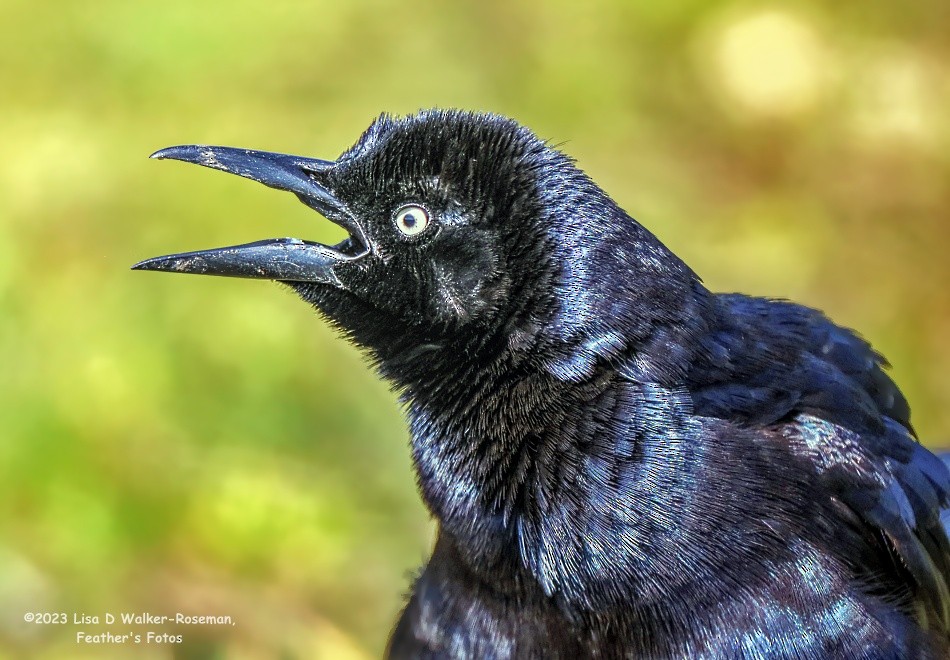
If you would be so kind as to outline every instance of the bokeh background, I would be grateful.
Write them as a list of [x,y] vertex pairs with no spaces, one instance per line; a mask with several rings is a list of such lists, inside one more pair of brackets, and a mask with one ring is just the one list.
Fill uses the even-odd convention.
[[[146,256],[285,235],[334,241],[342,234],[286,194],[194,167],[145,159],[156,148],[186,142],[234,145],[333,158],[381,111],[404,113],[438,105],[490,110],[513,116],[570,152],[599,183],[693,266],[713,289],[795,298],[859,330],[888,356],[914,407],[915,424],[926,443],[950,445],[950,75],[947,1],[825,3],[564,1],[252,1],[1,0],[0,16],[0,658],[377,658],[413,572],[427,554],[433,532],[415,493],[403,421],[394,397],[352,350],[288,292],[267,283],[129,272],[128,265]],[[181,646],[85,647],[74,644],[77,630],[123,632],[120,626],[26,625],[28,611],[229,614],[236,627],[133,627],[184,634]]]

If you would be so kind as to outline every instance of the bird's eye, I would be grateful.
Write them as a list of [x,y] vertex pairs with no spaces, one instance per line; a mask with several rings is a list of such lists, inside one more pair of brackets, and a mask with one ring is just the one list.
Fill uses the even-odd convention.
[[427,228],[430,222],[429,214],[427,210],[420,206],[416,205],[407,205],[398,210],[395,217],[395,223],[400,232],[407,236],[414,236],[419,234]]

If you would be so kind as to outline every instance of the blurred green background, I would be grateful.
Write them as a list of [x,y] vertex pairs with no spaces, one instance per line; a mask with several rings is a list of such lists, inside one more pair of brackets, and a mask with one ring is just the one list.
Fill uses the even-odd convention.
[[[234,145],[333,158],[381,111],[405,113],[436,105],[491,110],[515,117],[575,156],[592,177],[690,263],[713,289],[795,298],[857,328],[891,359],[925,443],[950,445],[950,258],[950,137],[949,4],[944,0],[821,3],[561,1],[401,2],[50,1],[0,0],[0,559],[0,657],[75,658],[371,658],[379,655],[412,573],[428,553],[432,530],[414,490],[403,419],[394,398],[350,348],[289,293],[268,283],[133,273],[127,267],[146,256],[283,235],[335,241],[342,233],[288,196],[234,177],[145,158],[155,148],[188,142]],[[184,634],[182,646],[76,646],[77,630],[124,632],[123,626],[30,626],[22,621],[27,611],[229,614],[236,627],[137,627]]]

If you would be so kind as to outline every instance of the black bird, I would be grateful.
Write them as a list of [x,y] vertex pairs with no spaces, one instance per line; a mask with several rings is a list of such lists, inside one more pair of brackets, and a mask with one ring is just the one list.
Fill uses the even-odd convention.
[[906,399],[883,370],[888,364],[865,341],[814,310],[785,301],[710,293],[692,271],[583,173],[572,160],[509,119],[494,115],[432,110],[404,118],[380,117],[336,162],[209,145],[172,147],[153,154],[230,172],[288,192],[350,233],[335,247],[292,238],[148,259],[135,269],[272,279],[289,286],[369,355],[378,372],[398,389],[407,407],[419,490],[440,527],[437,542],[390,639],[391,658],[950,658],[950,540],[940,517],[949,504],[950,476],[944,464],[915,440]]

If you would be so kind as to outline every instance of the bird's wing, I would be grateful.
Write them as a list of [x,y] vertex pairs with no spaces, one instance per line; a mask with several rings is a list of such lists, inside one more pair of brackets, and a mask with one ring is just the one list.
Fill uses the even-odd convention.
[[950,542],[947,529],[940,517],[947,515],[950,490],[950,476],[943,462],[914,440],[902,425],[887,419],[885,435],[855,432],[810,413],[800,413],[780,427],[792,454],[805,460],[814,468],[817,480],[825,490],[830,491],[844,509],[843,519],[869,539],[869,547],[881,547],[880,540],[895,562],[895,569],[906,571],[915,586],[912,599],[917,617],[929,626],[950,631]]
[[790,453],[813,466],[817,480],[832,493],[857,531],[891,553],[897,571],[905,571],[914,585],[912,596],[918,617],[932,627],[950,631],[950,501],[950,472],[947,465],[915,440],[906,399],[884,370],[888,364],[859,336],[834,324],[817,311],[789,303],[732,295],[719,297],[725,309],[723,326],[712,330],[704,341],[704,360],[699,360],[690,385],[697,414],[716,417],[751,426],[774,428],[787,440]]

